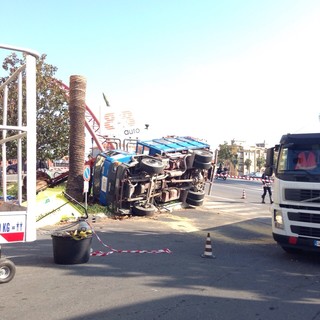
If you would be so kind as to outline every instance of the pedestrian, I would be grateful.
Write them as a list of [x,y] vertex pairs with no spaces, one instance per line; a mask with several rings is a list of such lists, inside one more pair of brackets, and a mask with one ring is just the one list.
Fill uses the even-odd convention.
[[221,174],[223,170],[222,165],[222,163],[220,163],[218,169],[217,170],[217,174]]
[[91,166],[90,167],[90,175],[89,186],[87,196],[90,197],[91,193],[92,186],[93,182],[93,172],[95,160],[95,158],[93,158],[91,154],[88,155],[88,159],[85,163],[85,165]]
[[261,197],[262,197],[262,203],[265,203],[265,197],[268,192],[270,200],[271,205],[273,202],[272,198],[271,183],[269,176],[265,175],[265,173],[263,173],[262,178],[263,189],[263,193]]

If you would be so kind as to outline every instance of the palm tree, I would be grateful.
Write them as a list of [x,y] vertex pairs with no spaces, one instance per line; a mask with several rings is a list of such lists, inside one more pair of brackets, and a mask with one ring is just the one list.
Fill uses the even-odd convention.
[[84,186],[83,176],[85,153],[85,108],[86,80],[83,76],[74,75],[70,77],[70,99],[69,104],[70,126],[69,151],[69,174],[66,189],[66,193],[81,203],[83,200],[83,184]]

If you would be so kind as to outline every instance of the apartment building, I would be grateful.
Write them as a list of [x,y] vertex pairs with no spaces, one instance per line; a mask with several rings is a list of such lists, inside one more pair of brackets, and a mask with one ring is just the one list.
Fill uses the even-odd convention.
[[236,163],[232,165],[232,160],[228,161],[227,166],[231,175],[239,176],[246,175],[253,172],[260,172],[264,167],[266,156],[267,150],[265,142],[263,143],[258,143],[253,146],[247,146],[240,144],[234,143],[230,145],[230,150],[231,148],[232,153],[237,155]]

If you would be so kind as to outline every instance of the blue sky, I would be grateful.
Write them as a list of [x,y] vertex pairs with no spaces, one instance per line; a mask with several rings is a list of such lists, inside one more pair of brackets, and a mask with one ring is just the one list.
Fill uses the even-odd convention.
[[[307,131],[319,131],[320,95],[320,0],[271,0],[267,1],[249,0],[236,1],[194,0],[85,0],[26,1],[14,0],[1,3],[1,16],[2,28],[0,43],[32,49],[47,56],[47,62],[58,67],[57,77],[69,86],[69,76],[77,74],[87,78],[87,104],[98,116],[105,107],[102,96],[104,91],[113,110],[129,109],[133,111],[138,122],[150,124],[150,134],[154,137],[165,135],[189,135],[206,139],[214,148],[219,144],[234,139],[252,144],[265,141],[270,145],[277,143],[282,134]],[[3,52],[0,52],[0,60],[3,61]]]

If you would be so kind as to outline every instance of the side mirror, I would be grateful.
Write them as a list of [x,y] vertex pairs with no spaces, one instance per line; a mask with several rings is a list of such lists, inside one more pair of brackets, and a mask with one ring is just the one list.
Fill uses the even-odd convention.
[[272,148],[267,149],[266,165],[265,174],[269,176],[271,176],[273,175],[274,161],[274,153],[275,149],[274,147]]
[[268,176],[272,176],[273,174],[273,167],[266,167],[265,170],[265,174]]
[[266,167],[272,167],[274,164],[274,148],[270,148],[268,149],[267,150],[266,165]]

